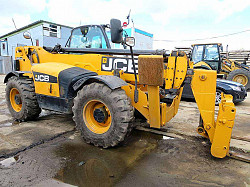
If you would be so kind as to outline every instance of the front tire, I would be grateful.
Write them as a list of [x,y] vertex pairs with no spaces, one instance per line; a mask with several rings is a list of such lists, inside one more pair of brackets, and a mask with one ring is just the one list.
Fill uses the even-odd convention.
[[11,114],[16,120],[23,121],[36,119],[39,115],[41,111],[41,109],[38,104],[32,79],[24,78],[20,77],[20,78],[14,76],[14,77],[9,78],[9,79],[6,86],[6,99],[8,108]]
[[131,104],[130,98],[125,94],[125,91],[119,88],[112,91],[108,86],[100,83],[92,83],[85,86],[80,90],[78,91],[77,95],[74,100],[73,113],[73,120],[75,121],[77,129],[80,131],[83,138],[87,143],[90,143],[104,148],[116,146],[117,145],[124,140],[124,139],[130,132],[132,128],[132,122],[134,118],[134,109]]

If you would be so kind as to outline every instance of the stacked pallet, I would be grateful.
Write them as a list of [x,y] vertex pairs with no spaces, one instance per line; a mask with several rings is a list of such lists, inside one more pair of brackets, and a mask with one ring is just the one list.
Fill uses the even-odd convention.
[[220,54],[227,56],[228,59],[237,61],[242,63],[242,62],[246,61],[247,65],[250,65],[250,51],[232,51],[228,52],[223,52]]

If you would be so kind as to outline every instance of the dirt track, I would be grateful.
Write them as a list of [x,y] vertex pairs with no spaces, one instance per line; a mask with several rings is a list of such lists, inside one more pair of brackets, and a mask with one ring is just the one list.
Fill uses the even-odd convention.
[[[182,102],[179,113],[165,128],[170,132],[178,132],[185,135],[178,138],[171,139],[165,136],[152,134],[139,131],[134,131],[130,137],[123,144],[118,147],[110,149],[102,149],[83,143],[79,135],[74,129],[74,124],[70,115],[61,115],[48,112],[43,112],[42,116],[36,121],[25,122],[21,123],[13,123],[5,104],[4,97],[4,85],[0,83],[0,186],[111,186],[115,185],[120,186],[231,186],[245,186],[250,185],[250,164],[229,158],[221,159],[216,159],[211,156],[210,151],[210,145],[208,141],[197,136],[195,130],[198,123],[198,115],[195,103],[189,102]],[[233,135],[249,138],[250,130],[249,126],[250,116],[250,96],[246,101],[236,106],[237,112],[235,127],[233,131]],[[250,144],[233,139],[232,143],[236,146],[248,149]]]
[[123,145],[113,149],[105,150],[83,143],[79,135],[70,133],[21,153],[16,157],[17,161],[12,162],[12,165],[4,167],[0,170],[0,186],[53,186],[65,184],[70,184],[76,186],[125,186],[129,185],[134,186],[246,186],[249,182],[249,174],[250,168],[249,164],[228,158],[222,160],[213,158],[210,154],[208,141],[200,142],[200,139],[165,139],[161,136],[142,132],[135,131],[127,142]]

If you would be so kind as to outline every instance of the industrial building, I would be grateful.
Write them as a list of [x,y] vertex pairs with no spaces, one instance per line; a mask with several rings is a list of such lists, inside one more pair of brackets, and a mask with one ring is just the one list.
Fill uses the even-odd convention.
[[[28,25],[6,34],[2,36],[0,36],[0,73],[4,73],[5,74],[11,71],[12,69],[12,59],[13,61],[15,52],[15,48],[19,46],[31,46],[29,45],[42,46],[52,47],[58,44],[59,44],[63,46],[65,45],[70,35],[72,28],[72,27],[67,26],[54,23],[46,21],[41,20],[32,23]],[[27,31],[30,33],[32,38],[33,44],[32,44],[31,40],[28,40],[23,37],[23,33]]]
[[[134,49],[139,49],[137,50],[144,49],[153,49],[153,34],[150,33],[134,27],[135,26],[128,28],[124,28],[125,33],[130,37],[134,37],[135,39],[135,44]],[[110,40],[111,46],[111,48],[118,49],[120,48],[121,50],[123,47],[123,45],[119,44],[112,43],[111,41],[111,37],[110,32],[107,32],[107,35]],[[124,36],[125,38],[125,35]]]

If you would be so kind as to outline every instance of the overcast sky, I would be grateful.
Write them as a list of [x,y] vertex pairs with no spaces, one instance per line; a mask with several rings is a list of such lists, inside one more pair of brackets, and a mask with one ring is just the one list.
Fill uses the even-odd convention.
[[[146,31],[153,34],[155,40],[167,40],[165,41],[154,41],[154,48],[163,48],[171,50],[174,46],[183,46],[188,47],[193,43],[216,42],[221,42],[224,46],[229,45],[229,50],[240,49],[250,49],[250,1],[248,0],[185,0],[181,1],[175,0],[108,0],[17,0],[0,0],[0,36],[14,30],[15,30],[12,17],[15,21],[17,28],[21,27],[38,20],[42,20],[51,21],[60,24],[71,26],[78,26],[81,24],[98,24],[109,23],[110,18],[117,18],[126,21],[126,16],[131,8],[131,18],[133,19],[135,27]],[[222,37],[214,39],[190,41],[182,41],[185,40],[190,40],[207,38],[245,31],[249,31],[233,35],[226,37]]]

